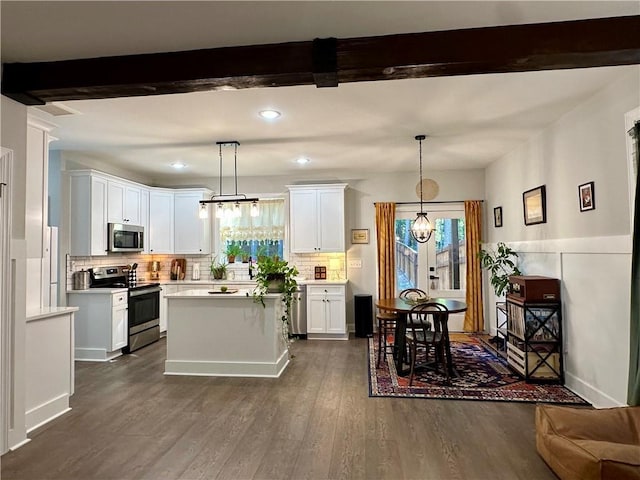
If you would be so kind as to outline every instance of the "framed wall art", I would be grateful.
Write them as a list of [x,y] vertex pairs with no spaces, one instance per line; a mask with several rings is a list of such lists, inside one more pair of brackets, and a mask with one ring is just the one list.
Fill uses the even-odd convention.
[[494,227],[501,227],[503,226],[502,213],[502,208],[500,205],[499,207],[495,207],[493,211],[494,217]]
[[369,244],[369,229],[351,229],[351,244]]
[[581,212],[595,209],[594,184],[594,182],[589,182],[578,186],[579,202]]
[[525,225],[533,225],[542,223],[546,223],[546,193],[545,186],[543,185],[527,191],[523,192],[523,201],[524,221]]

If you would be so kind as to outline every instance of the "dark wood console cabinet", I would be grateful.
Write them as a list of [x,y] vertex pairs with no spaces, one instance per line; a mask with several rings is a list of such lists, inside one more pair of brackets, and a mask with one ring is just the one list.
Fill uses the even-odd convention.
[[529,382],[540,382],[544,381],[564,383],[562,343],[562,319],[559,280],[545,277],[511,276],[510,281],[509,292],[506,297],[507,325],[507,360],[510,366]]

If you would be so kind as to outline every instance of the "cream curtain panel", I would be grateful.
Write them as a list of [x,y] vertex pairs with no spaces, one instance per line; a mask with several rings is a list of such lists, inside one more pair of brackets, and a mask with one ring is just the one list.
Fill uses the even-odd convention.
[[250,214],[251,203],[240,203],[241,213],[241,217],[224,217],[220,219],[220,233],[223,241],[244,241],[246,240],[275,241],[284,239],[285,218],[284,205],[284,200],[280,199],[259,200],[259,217],[251,217]]
[[393,298],[396,294],[395,265],[395,203],[376,203],[375,207],[376,213],[377,264],[378,268],[378,298]]
[[482,205],[480,201],[465,201],[466,248],[466,260],[467,264],[466,279],[466,296],[467,312],[466,310],[463,330],[466,332],[480,332],[484,330],[484,326],[482,292],[482,282],[481,267],[478,255],[480,249],[482,225]]

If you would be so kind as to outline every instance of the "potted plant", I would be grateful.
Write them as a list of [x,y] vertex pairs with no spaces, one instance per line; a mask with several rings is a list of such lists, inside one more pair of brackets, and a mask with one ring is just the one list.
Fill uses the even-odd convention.
[[488,251],[481,249],[479,255],[482,268],[487,269],[490,274],[490,280],[491,284],[494,289],[496,296],[500,297],[508,286],[509,280],[509,276],[514,275],[521,275],[520,271],[515,263],[518,257],[517,253],[502,242],[497,243],[497,251]]
[[264,306],[264,295],[268,293],[283,293],[282,299],[284,306],[284,311],[281,319],[283,323],[283,336],[288,342],[289,320],[290,309],[297,287],[297,282],[294,277],[299,274],[296,267],[288,265],[287,261],[281,260],[277,257],[261,257],[257,263],[257,271],[255,278],[257,285],[253,292],[254,301],[259,302]]
[[257,250],[257,260],[259,261],[266,258],[268,253],[268,248],[266,244],[261,244]]
[[241,259],[242,263],[248,263],[250,259],[251,258],[249,253],[243,252],[241,255]]
[[210,271],[214,279],[223,279],[226,273],[227,265],[226,263],[214,257],[211,262],[210,267]]
[[233,243],[228,245],[225,254],[226,252],[227,258],[229,263],[234,263],[235,261],[236,256],[237,256],[241,255],[242,251],[241,247],[238,245]]

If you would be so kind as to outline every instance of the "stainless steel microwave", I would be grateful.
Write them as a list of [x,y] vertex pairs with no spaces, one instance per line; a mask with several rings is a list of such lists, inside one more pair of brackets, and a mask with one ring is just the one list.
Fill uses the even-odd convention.
[[108,251],[113,252],[140,252],[144,250],[144,227],[142,226],[116,223],[108,223]]

